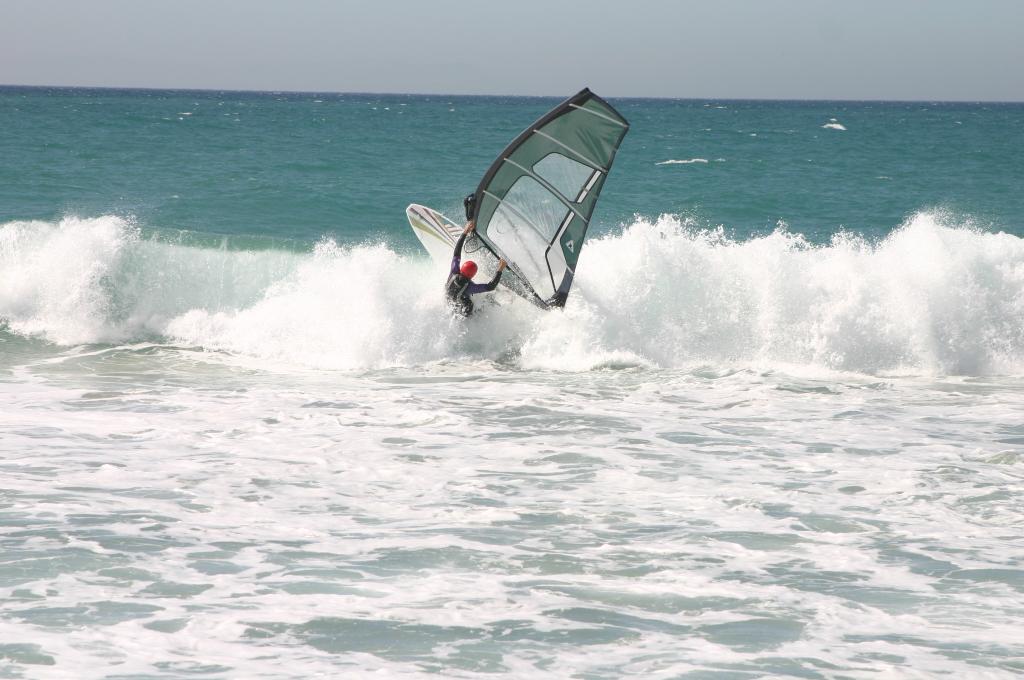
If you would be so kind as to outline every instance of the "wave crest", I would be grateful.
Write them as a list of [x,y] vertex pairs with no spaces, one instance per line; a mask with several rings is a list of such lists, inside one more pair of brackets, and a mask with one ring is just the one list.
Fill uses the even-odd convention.
[[330,368],[365,369],[457,359],[516,358],[523,367],[574,371],[609,366],[677,367],[695,364],[799,365],[863,373],[1020,374],[1024,369],[1024,241],[1013,235],[984,233],[935,213],[918,213],[878,244],[847,233],[820,247],[784,230],[740,242],[676,218],[640,219],[620,233],[592,239],[581,261],[573,294],[564,312],[543,313],[507,293],[467,322],[449,317],[440,298],[444,270],[424,257],[403,256],[384,244],[342,246],[324,241],[311,254],[202,248],[144,238],[133,223],[114,217],[0,225],[0,314],[11,331],[67,345],[152,339],[233,352],[262,359]]

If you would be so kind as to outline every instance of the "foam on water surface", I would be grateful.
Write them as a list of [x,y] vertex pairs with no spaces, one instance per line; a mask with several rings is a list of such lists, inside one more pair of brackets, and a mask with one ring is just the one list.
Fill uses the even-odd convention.
[[66,219],[59,223],[10,223],[0,227],[0,314],[12,331],[62,344],[156,340],[310,367],[362,370],[466,358],[489,360],[505,355],[521,366],[574,371],[612,363],[677,368],[695,364],[788,365],[876,374],[1019,374],[1024,366],[1024,241],[1014,235],[982,232],[937,213],[919,213],[878,243],[839,232],[828,245],[816,246],[784,230],[740,242],[673,217],[638,221],[619,234],[590,239],[566,313],[542,315],[506,292],[467,324],[447,316],[437,290],[444,273],[423,257],[400,254],[383,243],[341,246],[324,240],[310,253],[199,248],[142,236],[138,228],[120,218]]
[[1019,495],[1021,385],[1015,380],[806,378],[744,370],[628,370],[554,374],[459,362],[422,370],[392,369],[358,375],[299,371],[269,374],[223,363],[203,353],[145,345],[65,354],[23,365],[0,385],[5,534],[0,624],[18,669],[84,677],[180,675],[270,677],[377,671],[396,677],[440,672],[450,677],[608,675],[674,676],[689,672],[860,677],[1017,672],[1024,621],[1018,602],[1024,579],[1015,527],[1024,517]]
[[676,218],[644,219],[588,244],[567,309],[545,314],[507,294],[466,323],[444,314],[435,264],[378,242],[343,246],[324,240],[309,252],[204,248],[154,237],[118,217],[10,223],[0,228],[0,479],[0,654],[13,677],[307,677],[378,672],[385,677],[701,677],[1015,677],[1022,669],[1024,558],[1020,542],[1024,391],[1020,376],[1024,249],[1018,237],[981,231],[936,213],[921,213],[878,243],[842,234],[820,247],[784,230],[740,242]]

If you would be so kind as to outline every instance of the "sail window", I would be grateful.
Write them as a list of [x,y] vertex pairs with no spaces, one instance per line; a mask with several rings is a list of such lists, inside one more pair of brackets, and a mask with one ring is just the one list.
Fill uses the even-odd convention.
[[545,156],[533,166],[533,171],[543,178],[568,200],[572,200],[579,192],[593,172],[590,168],[559,153],[553,152]]
[[504,255],[514,262],[531,287],[541,295],[549,296],[555,293],[555,285],[548,268],[541,255],[547,250],[550,239],[544,235],[508,202],[507,197],[495,211],[490,223],[489,235],[492,241]]
[[567,211],[565,205],[555,196],[534,179],[524,175],[516,181],[506,195],[503,201],[517,213],[523,216],[530,226],[536,230],[546,243],[551,241],[555,237]]

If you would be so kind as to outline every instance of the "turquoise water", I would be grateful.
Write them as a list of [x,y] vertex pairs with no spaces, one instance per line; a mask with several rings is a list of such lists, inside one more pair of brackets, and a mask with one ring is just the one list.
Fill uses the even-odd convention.
[[521,678],[1016,678],[1024,669],[1024,503],[1024,105],[612,100],[632,124],[602,196],[566,309],[546,314],[502,289],[469,321],[450,317],[440,296],[446,265],[429,261],[405,222],[404,206],[418,201],[458,218],[462,199],[503,146],[556,100],[525,98],[80,90],[1,88],[0,93],[0,677],[21,678]]
[[[415,201],[457,216],[462,195],[470,192],[495,156],[514,135],[558,101],[547,98],[32,89],[0,88],[0,127],[5,133],[0,182],[0,220],[55,219],[65,214],[134,216],[143,227],[221,234],[287,237],[306,242],[327,235],[346,242],[378,236],[414,248],[402,211]],[[1023,224],[1024,104],[1002,104],[698,101],[627,99],[614,102],[633,125],[597,214],[597,230],[607,232],[639,215],[684,214],[708,226],[722,225],[739,236],[773,231],[779,221],[819,243],[841,228],[874,237],[888,233],[915,211],[941,209],[972,217],[980,226],[1019,234]],[[657,165],[666,161],[707,160],[703,163]],[[834,119],[847,130],[822,128]]]

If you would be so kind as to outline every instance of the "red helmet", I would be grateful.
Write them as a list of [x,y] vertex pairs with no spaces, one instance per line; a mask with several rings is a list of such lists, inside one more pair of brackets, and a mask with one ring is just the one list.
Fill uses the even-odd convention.
[[462,264],[460,269],[460,273],[467,278],[472,279],[477,272],[478,268],[475,262],[468,260]]

